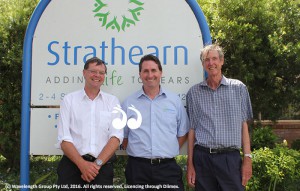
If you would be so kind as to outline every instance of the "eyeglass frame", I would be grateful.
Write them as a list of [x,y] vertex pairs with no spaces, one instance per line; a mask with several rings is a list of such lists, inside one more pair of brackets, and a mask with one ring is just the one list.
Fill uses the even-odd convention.
[[85,69],[87,71],[94,75],[98,75],[97,74],[101,75],[105,75],[106,73],[107,72],[93,70]]

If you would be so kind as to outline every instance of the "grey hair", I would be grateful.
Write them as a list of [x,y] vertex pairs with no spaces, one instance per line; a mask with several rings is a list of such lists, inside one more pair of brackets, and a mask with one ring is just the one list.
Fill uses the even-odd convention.
[[224,59],[224,52],[222,47],[216,44],[210,44],[212,45],[208,45],[204,47],[201,51],[200,56],[200,60],[203,62],[205,58],[209,52],[209,51],[216,50],[218,52],[219,56],[220,59]]

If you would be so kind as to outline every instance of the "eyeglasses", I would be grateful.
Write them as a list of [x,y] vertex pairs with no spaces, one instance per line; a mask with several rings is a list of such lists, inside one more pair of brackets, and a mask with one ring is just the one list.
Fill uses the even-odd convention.
[[102,71],[89,70],[85,70],[89,72],[93,75],[97,75],[97,74],[101,75],[105,75],[107,73]]

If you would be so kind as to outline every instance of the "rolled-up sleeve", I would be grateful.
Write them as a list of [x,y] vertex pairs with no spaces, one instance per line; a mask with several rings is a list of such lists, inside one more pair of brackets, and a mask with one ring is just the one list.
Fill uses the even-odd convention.
[[[120,142],[120,146],[122,144],[124,136],[124,131],[122,127],[122,129],[118,129],[114,127],[113,126],[111,121],[111,124],[109,134],[109,138],[114,137],[118,138]],[[121,118],[123,117],[121,113],[117,112],[119,113],[115,113],[112,117],[112,121],[117,118]],[[118,99],[114,99],[112,103],[113,107],[113,108],[119,106],[120,106],[120,101],[119,103]]]
[[178,111],[179,115],[177,116],[179,116],[177,120],[178,130],[177,137],[181,137],[185,135],[187,132],[188,134],[190,124],[189,121],[189,120],[186,109],[185,108],[181,102],[181,100],[179,100],[178,107],[179,107]]
[[65,97],[63,101],[62,99],[60,106],[60,110],[58,122],[58,133],[57,142],[55,145],[55,146],[57,149],[61,149],[61,144],[64,140],[65,141],[73,143],[73,141],[72,137],[70,133],[70,119],[71,121],[70,105]]

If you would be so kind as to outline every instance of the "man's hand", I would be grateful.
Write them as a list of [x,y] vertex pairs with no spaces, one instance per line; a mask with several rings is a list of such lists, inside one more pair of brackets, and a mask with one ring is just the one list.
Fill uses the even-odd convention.
[[96,165],[94,162],[84,161],[80,164],[79,168],[82,174],[81,177],[84,181],[89,182],[90,182],[95,179],[95,178],[98,174],[100,169],[100,166]]
[[122,143],[122,147],[125,151],[126,150],[128,143],[128,138],[124,138]]
[[242,167],[242,185],[245,186],[247,185],[247,183],[251,177],[252,175],[252,162],[251,158],[247,157],[244,157]]
[[186,179],[187,177],[187,182],[189,186],[194,188],[195,186],[195,179],[196,175],[195,170],[193,164],[189,165],[187,167],[187,175]]

